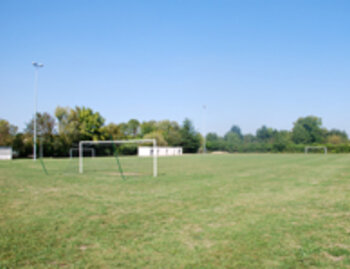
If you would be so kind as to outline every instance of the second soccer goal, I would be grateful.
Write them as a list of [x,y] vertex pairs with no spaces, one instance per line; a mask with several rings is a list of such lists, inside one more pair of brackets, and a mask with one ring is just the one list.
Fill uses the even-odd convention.
[[[137,139],[133,140],[114,140],[92,141],[79,141],[79,172],[83,173],[86,171],[90,172],[109,173],[118,173],[123,177],[126,175],[148,175],[150,171],[153,177],[157,177],[158,173],[157,152],[157,144],[155,139]],[[152,148],[152,155],[148,157],[144,158],[137,156],[138,148],[141,145],[145,145]],[[84,158],[84,152],[86,148],[93,149],[97,158]]]

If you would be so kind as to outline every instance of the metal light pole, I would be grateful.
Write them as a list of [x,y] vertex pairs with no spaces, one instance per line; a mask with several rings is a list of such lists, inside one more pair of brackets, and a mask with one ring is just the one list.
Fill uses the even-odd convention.
[[206,133],[205,123],[206,105],[203,105],[204,112],[203,113],[203,140],[204,138],[203,153],[205,154],[207,150],[206,149],[206,135],[205,131]]
[[35,69],[34,88],[34,126],[33,130],[34,134],[33,145],[33,160],[35,161],[37,158],[36,150],[37,138],[36,117],[37,113],[37,93],[38,69],[43,67],[44,66],[42,63],[32,62],[32,66],[33,65]]

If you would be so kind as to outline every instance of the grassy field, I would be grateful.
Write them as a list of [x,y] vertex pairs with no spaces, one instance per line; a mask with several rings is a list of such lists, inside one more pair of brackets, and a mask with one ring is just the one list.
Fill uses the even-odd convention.
[[85,161],[86,173],[78,175],[76,160],[58,159],[45,159],[49,175],[43,173],[40,163],[27,160],[0,161],[0,268],[202,268],[350,268],[350,155],[248,154],[228,155],[194,155],[159,159],[159,176],[156,180],[151,177],[150,160],[136,160],[132,158],[122,158],[123,167],[129,174],[127,181],[118,176],[115,160],[103,158]]

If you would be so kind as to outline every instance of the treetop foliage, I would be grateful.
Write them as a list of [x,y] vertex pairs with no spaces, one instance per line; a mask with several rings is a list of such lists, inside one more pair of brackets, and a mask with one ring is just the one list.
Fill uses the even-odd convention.
[[0,119],[0,146],[8,146],[12,144],[13,140],[14,137],[17,131],[17,127],[13,125],[12,125],[7,121],[3,119]]

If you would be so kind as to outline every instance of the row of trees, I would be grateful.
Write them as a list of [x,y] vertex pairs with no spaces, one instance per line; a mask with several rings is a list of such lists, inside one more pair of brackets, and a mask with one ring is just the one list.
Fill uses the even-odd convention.
[[225,135],[221,137],[214,133],[209,133],[206,137],[206,145],[209,151],[214,151],[221,150],[231,152],[303,152],[305,145],[325,145],[329,148],[331,152],[350,152],[350,147],[348,137],[345,132],[336,129],[328,130],[322,127],[322,121],[319,117],[309,116],[308,117],[300,118],[294,123],[294,127],[291,131],[283,130],[278,130],[264,126],[263,126],[257,130],[255,135],[249,134],[243,135],[239,126],[234,125]]
[[[98,113],[89,108],[81,107],[70,108],[57,106],[54,117],[47,113],[37,113],[37,131],[40,143],[43,145],[45,156],[67,156],[70,148],[77,147],[80,140],[115,140],[145,138],[155,138],[159,146],[181,146],[185,153],[195,153],[203,149],[203,139],[190,120],[186,119],[181,125],[174,121],[165,120],[161,121],[149,121],[139,122],[136,118],[124,123],[115,123],[105,124],[105,119]],[[328,130],[322,127],[322,121],[319,117],[310,116],[297,119],[291,131],[279,130],[263,126],[257,130],[255,135],[251,134],[242,134],[240,127],[235,124],[223,137],[213,133],[206,134],[206,147],[208,151],[247,152],[302,152],[305,145],[326,145],[332,152],[350,152],[349,138],[345,132],[336,129]],[[33,146],[33,118],[27,125],[23,132],[18,132],[18,128],[5,120],[0,120],[0,145],[11,145],[19,157],[31,156]]]
[[[116,140],[146,138],[155,138],[159,146],[178,146],[182,147],[184,152],[191,153],[197,153],[202,143],[202,137],[195,129],[192,123],[189,119],[185,119],[181,125],[174,121],[165,120],[161,121],[150,121],[140,122],[136,119],[132,119],[125,123],[116,124],[116,123],[105,124],[105,120],[100,113],[96,112],[89,108],[81,107],[70,108],[66,107],[57,107],[55,111],[55,118],[47,113],[37,113],[37,134],[44,150],[45,156],[67,156],[70,148],[77,148],[80,140]],[[30,119],[23,133],[18,133],[17,128],[5,120],[0,120],[0,145],[11,145],[20,158],[32,155],[33,141],[33,123],[34,119]],[[125,147],[124,150],[130,153],[130,148]],[[133,153],[137,149],[134,147]]]

